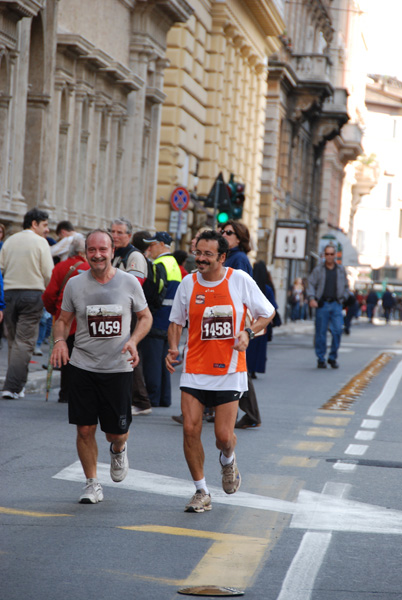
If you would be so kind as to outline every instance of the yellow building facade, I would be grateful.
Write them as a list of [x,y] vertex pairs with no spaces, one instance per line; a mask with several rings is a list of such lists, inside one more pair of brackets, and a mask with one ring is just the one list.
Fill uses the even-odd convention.
[[167,56],[171,65],[165,70],[164,91],[166,98],[162,110],[162,114],[155,228],[161,230],[170,230],[175,235],[175,225],[168,224],[171,211],[170,196],[176,186],[185,186],[191,195],[184,243],[188,242],[195,230],[206,222],[207,215],[202,203],[197,201],[197,196],[208,194],[220,171],[227,183],[232,172],[236,181],[245,183],[246,197],[242,221],[249,227],[255,243],[258,225],[266,97],[267,93],[267,59],[279,46],[278,36],[284,29],[282,0],[230,0],[224,1],[190,0],[193,14],[185,23],[175,25],[169,32],[167,40]]

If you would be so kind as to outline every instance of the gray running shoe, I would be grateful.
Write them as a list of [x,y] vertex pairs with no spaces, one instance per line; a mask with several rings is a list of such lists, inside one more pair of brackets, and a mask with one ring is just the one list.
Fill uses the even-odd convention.
[[127,454],[127,443],[126,443],[123,451],[119,453],[112,452],[113,443],[111,443],[110,448],[111,463],[110,472],[111,479],[115,482],[120,482],[124,480],[128,472],[129,464]]
[[94,504],[103,501],[103,492],[101,484],[97,482],[88,482],[84,488],[84,492],[79,499],[79,503],[90,504]]
[[200,489],[202,490],[197,490],[185,508],[185,512],[193,512],[200,513],[206,511],[208,511],[212,509],[211,499],[211,495],[206,493],[204,489]]
[[235,453],[233,460],[229,465],[223,466],[220,459],[223,452],[220,453],[219,461],[221,466],[222,480],[222,488],[226,494],[232,494],[236,492],[239,488],[241,483],[241,476],[238,470]]

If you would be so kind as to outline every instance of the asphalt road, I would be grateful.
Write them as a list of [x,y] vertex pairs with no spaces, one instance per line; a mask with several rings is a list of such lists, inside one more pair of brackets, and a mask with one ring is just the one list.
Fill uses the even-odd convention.
[[99,431],[99,476],[104,486],[105,501],[97,505],[80,505],[77,501],[85,481],[76,456],[74,427],[67,423],[67,406],[57,403],[55,390],[46,404],[43,394],[35,394],[18,401],[0,400],[0,600],[90,600],[127,598],[161,600],[180,598],[179,588],[211,584],[244,589],[246,598],[281,600],[384,600],[402,598],[402,574],[400,567],[400,543],[402,532],[402,499],[400,488],[402,461],[401,426],[402,326],[359,323],[342,342],[339,370],[316,368],[311,334],[277,336],[269,346],[267,372],[255,381],[263,422],[259,429],[238,431],[237,459],[242,476],[241,490],[229,498],[220,490],[220,472],[211,423],[204,426],[207,482],[212,491],[213,510],[199,515],[182,512],[193,490],[182,452],[182,430],[170,417],[179,413],[178,373],[173,377],[174,399],[171,408],[154,409],[151,415],[134,418],[129,443],[130,474],[120,485],[110,481],[108,445]]

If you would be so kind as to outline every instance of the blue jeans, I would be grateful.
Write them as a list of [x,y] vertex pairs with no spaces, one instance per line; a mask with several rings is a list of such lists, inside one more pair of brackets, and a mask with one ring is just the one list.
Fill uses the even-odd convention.
[[340,344],[343,325],[343,317],[341,305],[337,302],[324,302],[324,305],[320,308],[316,308],[315,335],[315,349],[317,357],[319,361],[325,361],[326,350],[327,331],[329,326],[332,338],[331,350],[327,359],[336,360],[338,351]]
[[36,342],[36,346],[40,348],[44,340],[49,337],[51,332],[53,319],[52,315],[47,312],[45,308],[43,310],[39,326],[39,330],[38,337]]

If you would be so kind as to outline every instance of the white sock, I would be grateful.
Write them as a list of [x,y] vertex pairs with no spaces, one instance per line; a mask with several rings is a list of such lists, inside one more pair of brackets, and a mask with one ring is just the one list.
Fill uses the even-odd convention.
[[94,485],[98,483],[98,482],[97,478],[88,478],[86,481],[87,484],[94,484]]
[[224,466],[228,465],[232,463],[234,459],[234,454],[232,453],[233,454],[229,457],[226,457],[222,452],[220,456],[220,461],[222,466]]
[[202,479],[198,481],[194,481],[195,486],[197,491],[202,489],[207,493],[205,494],[209,494],[209,491],[207,487],[205,478]]

